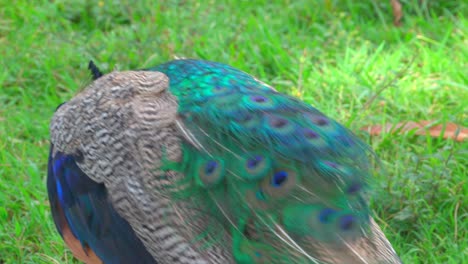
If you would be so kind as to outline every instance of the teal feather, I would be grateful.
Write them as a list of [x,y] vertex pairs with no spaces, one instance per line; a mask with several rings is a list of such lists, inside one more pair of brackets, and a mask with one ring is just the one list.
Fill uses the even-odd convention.
[[347,129],[311,106],[289,96],[280,93],[249,75],[224,64],[195,60],[176,60],[147,70],[164,72],[170,79],[170,92],[177,97],[179,107],[178,112],[181,124],[190,136],[183,143],[183,158],[180,162],[166,161],[162,169],[183,173],[186,177],[170,193],[176,198],[192,202],[200,211],[223,223],[231,231],[234,256],[239,263],[271,263],[282,260],[302,262],[307,263],[308,259],[278,242],[279,225],[297,241],[313,240],[326,243],[341,243],[342,239],[350,239],[365,235],[369,221],[369,209],[365,198],[370,179],[372,154],[369,148]]

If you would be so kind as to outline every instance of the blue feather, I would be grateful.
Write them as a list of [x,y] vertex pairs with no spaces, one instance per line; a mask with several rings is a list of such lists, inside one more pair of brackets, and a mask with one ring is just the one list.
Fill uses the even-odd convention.
[[49,158],[47,187],[54,220],[59,233],[63,236],[62,230],[65,226],[69,227],[72,233],[81,243],[83,247],[87,246],[105,263],[139,263],[157,263],[145,248],[143,244],[137,237],[130,225],[115,210],[108,199],[107,191],[104,185],[93,181],[77,166],[74,156],[58,152],[53,155],[53,147],[52,145]]

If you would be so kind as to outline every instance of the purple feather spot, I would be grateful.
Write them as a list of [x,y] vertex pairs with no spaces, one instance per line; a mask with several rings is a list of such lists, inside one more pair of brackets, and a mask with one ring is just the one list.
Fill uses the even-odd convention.
[[283,118],[277,117],[272,117],[270,120],[270,125],[273,127],[277,128],[281,128],[287,125],[289,121]]
[[260,103],[264,103],[268,101],[268,98],[265,97],[260,95],[252,95],[254,96],[250,96],[250,99],[255,102]]
[[272,185],[275,187],[279,187],[287,180],[288,174],[286,171],[279,171],[275,173],[272,180]]
[[319,135],[314,131],[310,129],[306,129],[308,128],[304,129],[303,134],[307,139],[314,139],[318,138]]
[[329,120],[324,117],[320,117],[316,119],[315,122],[316,124],[320,126],[324,126],[328,124],[329,122]]
[[361,184],[357,183],[355,183],[351,184],[348,188],[347,191],[349,194],[353,194],[359,191],[361,188],[362,187]]
[[319,216],[318,216],[321,223],[328,223],[330,221],[331,217],[336,211],[330,208],[326,208],[321,210]]
[[339,221],[339,225],[342,230],[349,230],[353,228],[355,221],[355,220],[354,216],[350,215],[346,215],[342,217],[341,217]]
[[206,175],[210,175],[214,172],[218,165],[219,164],[215,161],[210,161],[206,164],[205,169],[205,171]]
[[261,156],[256,156],[253,158],[248,160],[247,163],[247,167],[250,169],[252,169],[256,167],[263,159],[263,157]]

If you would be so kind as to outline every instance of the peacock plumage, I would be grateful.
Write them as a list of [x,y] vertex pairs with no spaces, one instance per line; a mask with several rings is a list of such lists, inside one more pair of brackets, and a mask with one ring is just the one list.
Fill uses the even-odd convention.
[[70,101],[58,107],[50,125],[51,145],[47,186],[52,213],[56,227],[76,257],[87,263],[336,263],[400,263],[398,256],[370,215],[367,198],[374,157],[370,148],[344,127],[312,107],[292,97],[280,93],[249,75],[224,64],[198,60],[176,60],[146,70],[115,72],[104,75],[90,63],[95,80]]

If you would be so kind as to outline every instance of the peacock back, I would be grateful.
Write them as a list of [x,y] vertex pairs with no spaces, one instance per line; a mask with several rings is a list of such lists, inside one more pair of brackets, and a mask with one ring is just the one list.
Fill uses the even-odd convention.
[[91,263],[86,257],[92,254],[103,263],[124,263],[137,260],[146,263],[399,263],[399,259],[371,216],[367,198],[375,158],[370,148],[346,128],[306,103],[278,92],[248,74],[224,64],[198,60],[176,60],[145,70],[111,73],[106,75],[94,74],[97,79],[71,100],[58,108],[51,123],[51,149],[48,188],[55,222],[66,243],[87,253],[82,259]]

